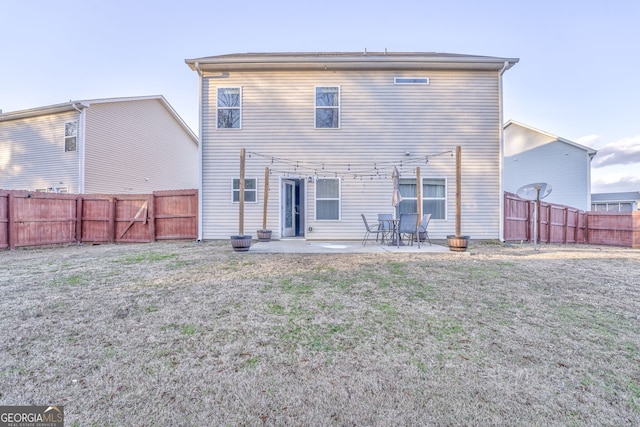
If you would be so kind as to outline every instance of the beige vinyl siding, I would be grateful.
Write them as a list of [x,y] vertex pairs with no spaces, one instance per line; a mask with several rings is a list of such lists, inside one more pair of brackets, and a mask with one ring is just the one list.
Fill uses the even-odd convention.
[[[72,121],[79,121],[79,112],[68,112],[44,115],[5,121],[0,124],[0,188],[9,189],[31,190],[61,187],[67,187],[69,192],[74,193],[78,191],[79,176],[79,152],[65,152],[65,139],[64,134],[65,122]],[[78,135],[78,147],[80,147],[80,139]]]
[[137,100],[99,103],[92,103],[86,110],[87,123],[86,127],[85,192],[92,193],[147,193],[157,190],[163,190],[197,188],[198,182],[197,145],[176,121],[160,100],[156,99]]
[[[229,202],[230,178],[239,176],[239,149],[301,161],[323,161],[327,164],[352,162],[373,164],[387,162],[397,165],[403,178],[415,177],[415,166],[404,166],[406,150],[414,156],[430,156],[462,146],[463,160],[462,194],[463,210],[462,232],[476,238],[498,238],[499,230],[499,77],[496,71],[426,71],[418,73],[414,71],[380,71],[230,72],[226,78],[203,77],[203,238],[225,238],[238,232],[238,206]],[[361,239],[364,230],[360,212],[374,220],[379,212],[391,213],[391,165],[380,178],[359,180],[349,177],[345,166],[341,182],[341,221],[314,221],[314,184],[307,184],[306,227],[314,227],[305,237],[312,239]],[[455,230],[455,158],[448,154],[429,158],[428,164],[420,164],[422,177],[447,178],[447,219],[430,223],[430,236],[441,239]],[[242,130],[216,130],[215,103],[216,87],[242,87]],[[317,85],[341,87],[340,129],[314,129],[314,93]],[[280,181],[283,173],[271,174],[267,225],[279,236]],[[245,205],[245,233],[252,234],[262,225],[263,182],[259,178],[258,204]],[[246,176],[262,177],[269,162],[256,156],[247,158]],[[430,85],[394,85],[394,77],[429,77]],[[290,169],[289,174],[303,176],[316,174]]]

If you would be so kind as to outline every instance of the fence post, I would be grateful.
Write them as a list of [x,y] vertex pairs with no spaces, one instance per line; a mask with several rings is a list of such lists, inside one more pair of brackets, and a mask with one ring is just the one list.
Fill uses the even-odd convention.
[[640,211],[633,211],[631,221],[632,225],[632,229],[631,234],[632,232],[631,240],[633,249],[640,249]]
[[7,230],[7,234],[8,246],[10,250],[15,249],[15,244],[14,237],[15,233],[14,214],[13,210],[14,202],[14,191],[9,191],[7,202],[7,213],[8,219]]
[[148,200],[146,213],[149,226],[149,233],[152,241],[154,242],[156,241],[155,218],[155,205],[156,197],[155,192],[148,196]]
[[563,215],[564,228],[563,229],[563,240],[564,244],[567,244],[568,238],[568,230],[569,224],[568,226],[569,211],[568,207],[566,207],[562,210],[564,210]]
[[110,197],[109,200],[110,204],[109,213],[108,234],[109,242],[112,243],[116,241],[116,225],[115,227],[116,221],[116,211],[117,213],[116,204],[116,197]]
[[76,201],[76,243],[82,243],[82,227],[83,203],[83,199],[82,195],[78,194]]
[[589,212],[585,212],[584,217],[583,223],[584,229],[584,238],[585,244],[590,244],[589,233],[589,228],[588,224],[589,218]]
[[550,203],[546,208],[547,214],[547,221],[546,219],[547,227],[547,239],[546,243],[548,244],[551,243],[551,223],[552,207]]

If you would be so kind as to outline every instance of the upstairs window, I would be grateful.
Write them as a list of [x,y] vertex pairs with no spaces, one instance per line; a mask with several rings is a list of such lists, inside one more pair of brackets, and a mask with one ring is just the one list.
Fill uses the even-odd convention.
[[[257,178],[245,178],[244,199],[245,203],[257,203],[257,184],[258,186]],[[232,178],[232,203],[239,203],[240,197],[240,178]]]
[[64,135],[64,140],[65,152],[73,152],[77,151],[77,143],[78,123],[77,121],[65,122]]
[[239,129],[241,126],[241,88],[237,87],[233,88],[217,88],[217,128],[220,129]]
[[340,87],[333,87],[323,86],[315,88],[315,128],[339,128],[340,122]]

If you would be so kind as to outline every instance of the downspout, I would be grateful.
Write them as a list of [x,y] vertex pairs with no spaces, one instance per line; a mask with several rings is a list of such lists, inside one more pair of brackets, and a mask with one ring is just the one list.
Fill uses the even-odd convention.
[[199,97],[199,105],[198,118],[199,122],[198,129],[198,222],[198,241],[203,241],[203,89],[203,74],[200,68],[199,62],[195,62],[195,68],[199,77],[198,89]]
[[503,66],[499,71],[498,91],[499,113],[499,160],[500,158],[499,167],[499,240],[504,243],[504,199],[503,176],[504,152],[504,127],[503,123],[504,119],[503,114],[503,89],[502,76],[509,66],[509,62],[505,61]]
[[73,102],[72,107],[81,114],[79,120],[77,140],[78,157],[78,187],[77,191],[80,195],[85,192],[85,124],[86,116],[84,108],[87,108],[82,103],[78,104],[83,108],[78,108],[77,102]]
[[588,184],[587,199],[587,203],[585,211],[591,211],[592,209],[591,184],[591,164],[593,159],[597,153],[597,151],[590,153],[588,153],[587,168],[587,180]]

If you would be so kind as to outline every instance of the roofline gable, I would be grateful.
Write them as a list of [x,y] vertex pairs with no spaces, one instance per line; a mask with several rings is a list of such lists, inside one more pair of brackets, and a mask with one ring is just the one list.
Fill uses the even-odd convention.
[[163,105],[197,145],[199,144],[198,138],[190,128],[162,95],[149,95],[151,96],[123,97],[83,100],[71,101],[64,103],[4,113],[0,114],[0,122],[60,113],[76,110],[76,111],[88,108],[93,104],[139,101],[144,100],[159,100]]
[[186,64],[194,71],[219,72],[238,70],[272,70],[276,69],[297,70],[356,70],[379,69],[412,70],[457,69],[467,69],[505,71],[517,63],[519,59],[444,53],[426,52],[366,52],[291,52],[269,53],[247,53],[212,56],[185,60]]
[[633,191],[629,192],[621,192],[599,193],[591,193],[592,202],[621,202],[636,201],[640,201],[640,191]]
[[597,154],[597,150],[574,142],[542,130],[533,127],[514,120],[510,120],[504,124],[503,129],[505,129],[511,125],[515,125],[532,131],[538,133],[542,134],[550,138],[554,139],[558,141],[585,151],[592,158]]

